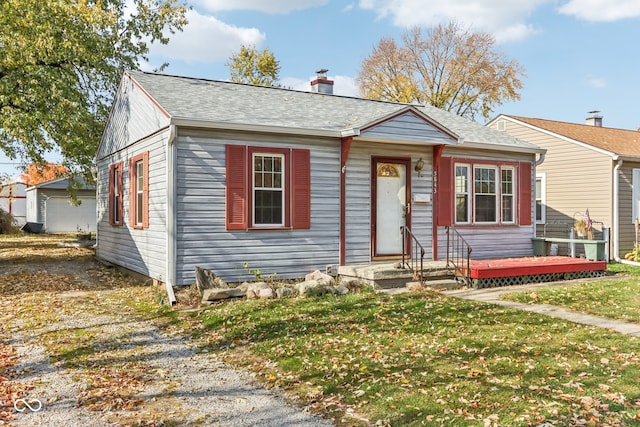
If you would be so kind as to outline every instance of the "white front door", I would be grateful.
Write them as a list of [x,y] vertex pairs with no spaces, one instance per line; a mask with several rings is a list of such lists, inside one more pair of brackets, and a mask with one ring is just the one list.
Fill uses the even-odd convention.
[[407,162],[381,159],[374,159],[374,169],[376,173],[375,182],[376,189],[375,196],[375,241],[374,256],[393,256],[402,254],[402,242],[401,227],[407,224],[408,213],[407,204]]

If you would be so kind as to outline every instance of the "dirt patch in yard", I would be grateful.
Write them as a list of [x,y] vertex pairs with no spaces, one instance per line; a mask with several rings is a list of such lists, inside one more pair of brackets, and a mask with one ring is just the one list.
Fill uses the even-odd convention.
[[[0,425],[29,426],[177,426],[218,425],[232,426],[263,425],[327,426],[332,424],[311,414],[273,391],[260,387],[252,374],[229,367],[215,354],[201,350],[197,343],[181,331],[171,330],[167,316],[160,316],[161,289],[137,281],[97,262],[92,248],[59,246],[60,242],[71,240],[73,236],[0,236],[0,287],[2,306],[0,313]],[[37,400],[43,404],[40,411],[16,411],[13,405],[21,399],[33,403]]]

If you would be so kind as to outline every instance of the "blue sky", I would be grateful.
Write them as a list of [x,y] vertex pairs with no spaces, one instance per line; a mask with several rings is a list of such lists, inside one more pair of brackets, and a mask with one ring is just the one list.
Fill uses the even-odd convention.
[[[310,90],[309,83],[318,68],[329,68],[328,77],[335,81],[334,94],[357,96],[355,80],[362,62],[384,36],[400,40],[403,31],[413,26],[428,27],[454,19],[473,30],[490,32],[497,40],[496,48],[524,67],[526,74],[520,100],[496,107],[493,116],[501,113],[579,123],[583,123],[588,111],[601,110],[604,126],[631,129],[640,128],[640,84],[640,0],[360,0],[354,1],[322,0],[193,0],[188,25],[184,32],[174,35],[169,46],[153,46],[146,70],[151,70],[165,61],[171,63],[164,72],[170,74],[225,80],[230,76],[226,62],[241,44],[272,50],[281,65],[281,84],[301,90]],[[0,172],[8,170],[7,160],[0,154]]]

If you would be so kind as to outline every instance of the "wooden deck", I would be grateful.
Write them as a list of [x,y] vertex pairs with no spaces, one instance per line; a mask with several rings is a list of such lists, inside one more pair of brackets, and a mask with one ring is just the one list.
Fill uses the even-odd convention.
[[[481,260],[471,260],[470,267],[471,286],[481,288],[540,282],[572,279],[590,277],[598,277],[604,275],[607,265],[606,261],[593,261],[581,258],[575,258],[563,256],[543,256],[539,257],[512,258]],[[457,271],[456,275],[461,278],[466,276],[467,271],[465,267]]]

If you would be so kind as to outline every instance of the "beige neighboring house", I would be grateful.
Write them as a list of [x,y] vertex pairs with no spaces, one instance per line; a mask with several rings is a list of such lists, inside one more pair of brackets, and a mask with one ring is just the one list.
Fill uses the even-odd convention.
[[[603,127],[600,112],[590,112],[585,124],[580,124],[508,115],[500,115],[486,125],[522,140],[534,144],[547,150],[544,160],[536,168],[536,231],[538,235],[561,232],[561,224],[572,224],[575,219],[582,218],[587,210],[597,233],[604,229],[609,231],[609,259],[622,258],[637,242],[635,221],[640,217],[640,131]],[[597,239],[606,237],[606,232],[593,237]]]

